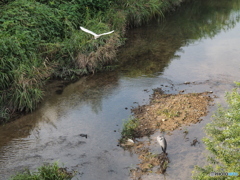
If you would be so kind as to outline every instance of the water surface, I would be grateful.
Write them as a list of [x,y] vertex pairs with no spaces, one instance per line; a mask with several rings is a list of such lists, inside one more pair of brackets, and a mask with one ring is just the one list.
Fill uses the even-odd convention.
[[[56,82],[56,93],[49,95],[36,111],[8,124],[0,127],[0,179],[6,179],[17,171],[22,170],[27,167],[35,169],[44,163],[58,161],[70,169],[79,171],[75,179],[93,180],[100,179],[114,179],[118,180],[129,179],[129,169],[136,167],[138,162],[137,156],[117,146],[124,118],[128,119],[131,114],[131,107],[147,103],[153,88],[161,87],[168,93],[175,93],[184,89],[186,93],[191,92],[213,91],[218,97],[214,102],[224,104],[224,93],[235,87],[233,81],[239,81],[240,73],[239,69],[240,45],[239,1],[235,0],[230,1],[216,0],[207,2],[203,0],[184,5],[171,14],[163,21],[154,21],[144,26],[128,31],[128,40],[125,46],[121,48],[118,57],[120,67],[112,72],[105,72],[81,78],[80,80],[65,87],[61,82]],[[191,172],[194,166],[206,164],[204,146],[202,142],[196,146],[190,146],[190,141],[197,137],[199,141],[205,135],[202,128],[211,120],[210,116],[217,107],[210,107],[208,116],[204,117],[201,123],[176,130],[166,137],[168,144],[168,154],[171,162],[167,171],[166,179],[191,179]],[[142,179],[164,179],[162,175],[149,174]],[[157,144],[152,142],[152,151],[159,154],[161,151]],[[183,130],[189,130],[188,141],[184,137]],[[87,134],[87,138],[80,136],[80,134]],[[152,136],[153,140],[159,133],[158,132]],[[193,82],[185,86],[186,81]]]

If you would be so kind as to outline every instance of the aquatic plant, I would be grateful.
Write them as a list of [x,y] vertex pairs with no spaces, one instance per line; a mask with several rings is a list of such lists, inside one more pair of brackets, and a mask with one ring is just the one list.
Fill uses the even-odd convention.
[[74,174],[67,171],[66,168],[60,168],[56,162],[55,163],[47,165],[44,165],[38,168],[38,171],[34,172],[30,172],[30,170],[29,169],[22,173],[18,173],[18,174],[10,178],[9,180],[71,180],[74,176]]
[[202,140],[211,154],[208,158],[209,165],[202,167],[196,166],[193,174],[193,178],[198,180],[209,179],[236,179],[236,176],[210,176],[210,172],[234,172],[239,173],[240,166],[239,161],[240,139],[240,95],[237,89],[234,89],[231,93],[227,93],[226,98],[227,96],[227,101],[229,106],[227,109],[220,107],[213,117],[213,121],[206,126],[206,132],[208,136]]
[[122,136],[120,140],[121,143],[126,141],[128,139],[134,139],[136,134],[136,131],[135,131],[139,124],[138,119],[134,118],[135,117],[131,117],[127,120],[124,120],[123,128],[121,134]]

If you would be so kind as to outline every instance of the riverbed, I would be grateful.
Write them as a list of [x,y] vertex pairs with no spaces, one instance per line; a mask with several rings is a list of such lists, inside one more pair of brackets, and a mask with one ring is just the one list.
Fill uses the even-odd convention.
[[[203,0],[193,3],[185,4],[163,19],[155,20],[143,26],[128,31],[126,44],[120,49],[118,57],[118,68],[110,72],[103,72],[83,77],[78,81],[67,85],[63,82],[57,81],[52,84],[51,91],[37,110],[14,121],[0,127],[0,179],[4,180],[19,171],[29,168],[33,170],[45,163],[59,161],[59,165],[65,166],[70,170],[74,170],[78,172],[74,179],[94,180],[99,179],[104,180],[108,179],[123,180],[131,179],[130,170],[136,167],[139,162],[137,155],[120,147],[118,141],[121,137],[121,131],[124,120],[130,118],[132,108],[149,103],[149,98],[155,89],[160,87],[167,93],[200,93],[205,91],[212,92],[216,97],[213,103],[225,105],[225,93],[235,87],[234,81],[239,81],[240,73],[240,47],[240,14],[238,1],[211,1],[207,2]],[[165,175],[157,174],[149,174],[142,177],[142,179],[191,179],[191,173],[195,165],[203,165],[207,163],[206,158],[207,152],[204,145],[201,141],[202,137],[206,136],[203,129],[205,125],[211,121],[211,115],[215,112],[217,105],[208,107],[208,113],[200,123],[182,127],[168,133],[165,137],[168,143],[168,155],[170,162]],[[159,132],[151,136],[152,152],[160,154],[161,150],[155,139]],[[191,142],[196,138],[200,142],[195,146],[191,146]],[[187,130],[188,134],[183,133]]]

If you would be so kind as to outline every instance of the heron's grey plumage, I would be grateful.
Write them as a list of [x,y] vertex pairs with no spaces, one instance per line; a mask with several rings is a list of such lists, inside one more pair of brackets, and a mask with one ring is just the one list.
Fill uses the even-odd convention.
[[167,145],[166,139],[162,136],[159,136],[158,135],[157,140],[161,147],[163,152],[166,153]]
[[93,35],[94,37],[94,39],[96,39],[103,35],[105,35],[110,34],[114,32],[114,30],[106,33],[98,34],[95,33],[83,27],[80,27],[81,30],[85,32]]

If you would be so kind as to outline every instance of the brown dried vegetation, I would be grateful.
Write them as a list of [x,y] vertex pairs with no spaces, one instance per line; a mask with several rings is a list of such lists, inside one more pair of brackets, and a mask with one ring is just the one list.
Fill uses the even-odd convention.
[[201,121],[200,117],[207,115],[207,108],[213,100],[213,99],[208,92],[199,93],[179,94],[165,94],[158,92],[154,92],[149,105],[140,106],[132,110],[136,118],[139,119],[139,125],[136,130],[139,137],[148,136],[152,134],[158,129],[162,131],[171,131],[176,129],[182,125],[189,125],[193,123],[196,123]]
[[93,51],[87,54],[85,54],[81,52],[79,52],[75,60],[76,66],[81,69],[87,68],[88,71],[92,73],[94,73],[94,71],[97,67],[101,67],[104,65],[111,63],[116,56],[116,49],[120,46],[119,41],[119,36],[118,34],[114,34],[108,39],[107,39],[105,44],[104,45],[97,48],[96,51]]

